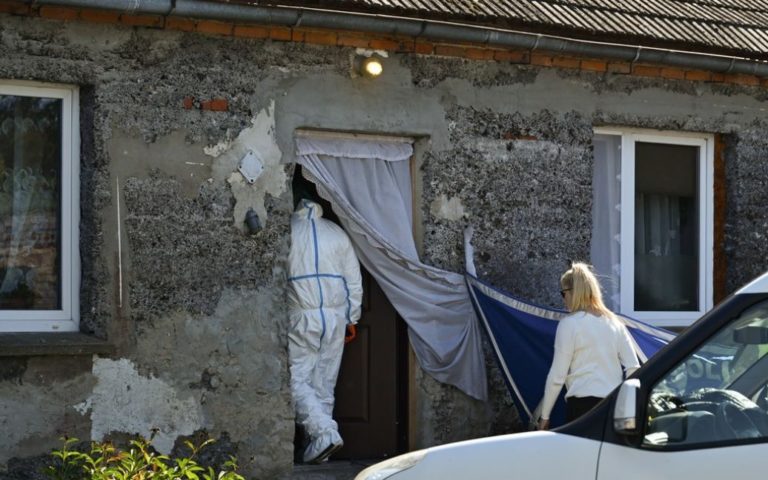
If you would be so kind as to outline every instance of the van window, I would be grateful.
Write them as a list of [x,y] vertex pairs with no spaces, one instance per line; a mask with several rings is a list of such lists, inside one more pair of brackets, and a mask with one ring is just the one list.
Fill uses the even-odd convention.
[[651,447],[702,445],[723,442],[753,441],[768,438],[768,300],[751,307],[661,379],[651,390],[647,407],[647,422],[645,426],[644,445]]

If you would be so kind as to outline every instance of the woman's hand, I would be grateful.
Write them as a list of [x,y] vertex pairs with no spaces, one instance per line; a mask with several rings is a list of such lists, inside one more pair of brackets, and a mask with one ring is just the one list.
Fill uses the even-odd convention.
[[550,423],[549,419],[540,419],[538,423],[538,430],[549,430]]

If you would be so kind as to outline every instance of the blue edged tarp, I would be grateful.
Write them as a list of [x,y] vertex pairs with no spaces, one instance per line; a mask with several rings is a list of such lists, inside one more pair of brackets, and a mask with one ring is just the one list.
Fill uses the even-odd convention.
[[[529,424],[538,418],[537,407],[542,399],[545,381],[554,356],[554,342],[558,321],[566,316],[568,312],[527,303],[489,285],[467,273],[466,278],[472,301],[478,316],[488,335],[511,395],[524,424]],[[641,364],[675,337],[673,333],[624,316],[616,315],[628,329],[635,344],[635,349]],[[565,418],[564,389],[555,406],[550,419],[553,427],[564,424]]]

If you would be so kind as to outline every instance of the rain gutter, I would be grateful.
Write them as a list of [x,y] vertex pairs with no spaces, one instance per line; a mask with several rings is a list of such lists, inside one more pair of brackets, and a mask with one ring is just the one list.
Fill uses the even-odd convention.
[[293,28],[301,27],[349,30],[372,33],[420,38],[434,42],[464,42],[485,45],[490,47],[521,49],[530,51],[539,50],[571,55],[613,59],[635,63],[651,63],[690,69],[698,69],[723,73],[755,75],[761,77],[768,77],[768,63],[763,61],[731,56],[680,51],[667,49],[607,43],[514,31],[474,25],[428,20],[420,20],[386,15],[333,11],[299,7],[234,4],[203,0],[26,0],[29,5],[54,5],[84,8],[116,10],[132,14],[148,14],[197,18],[236,22],[283,26]]

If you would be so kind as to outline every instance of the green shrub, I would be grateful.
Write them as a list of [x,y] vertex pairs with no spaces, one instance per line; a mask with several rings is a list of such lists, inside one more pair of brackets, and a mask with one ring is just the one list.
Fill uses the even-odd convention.
[[88,453],[78,451],[74,446],[79,440],[72,438],[64,439],[63,449],[53,451],[54,465],[48,466],[45,473],[53,480],[245,480],[237,471],[236,459],[232,457],[223,465],[223,469],[217,472],[211,467],[204,468],[193,459],[201,449],[214,441],[209,439],[196,447],[189,441],[184,442],[192,453],[187,457],[173,459],[164,455],[158,455],[145,439],[132,440],[127,448],[119,449],[108,442],[92,443]]

